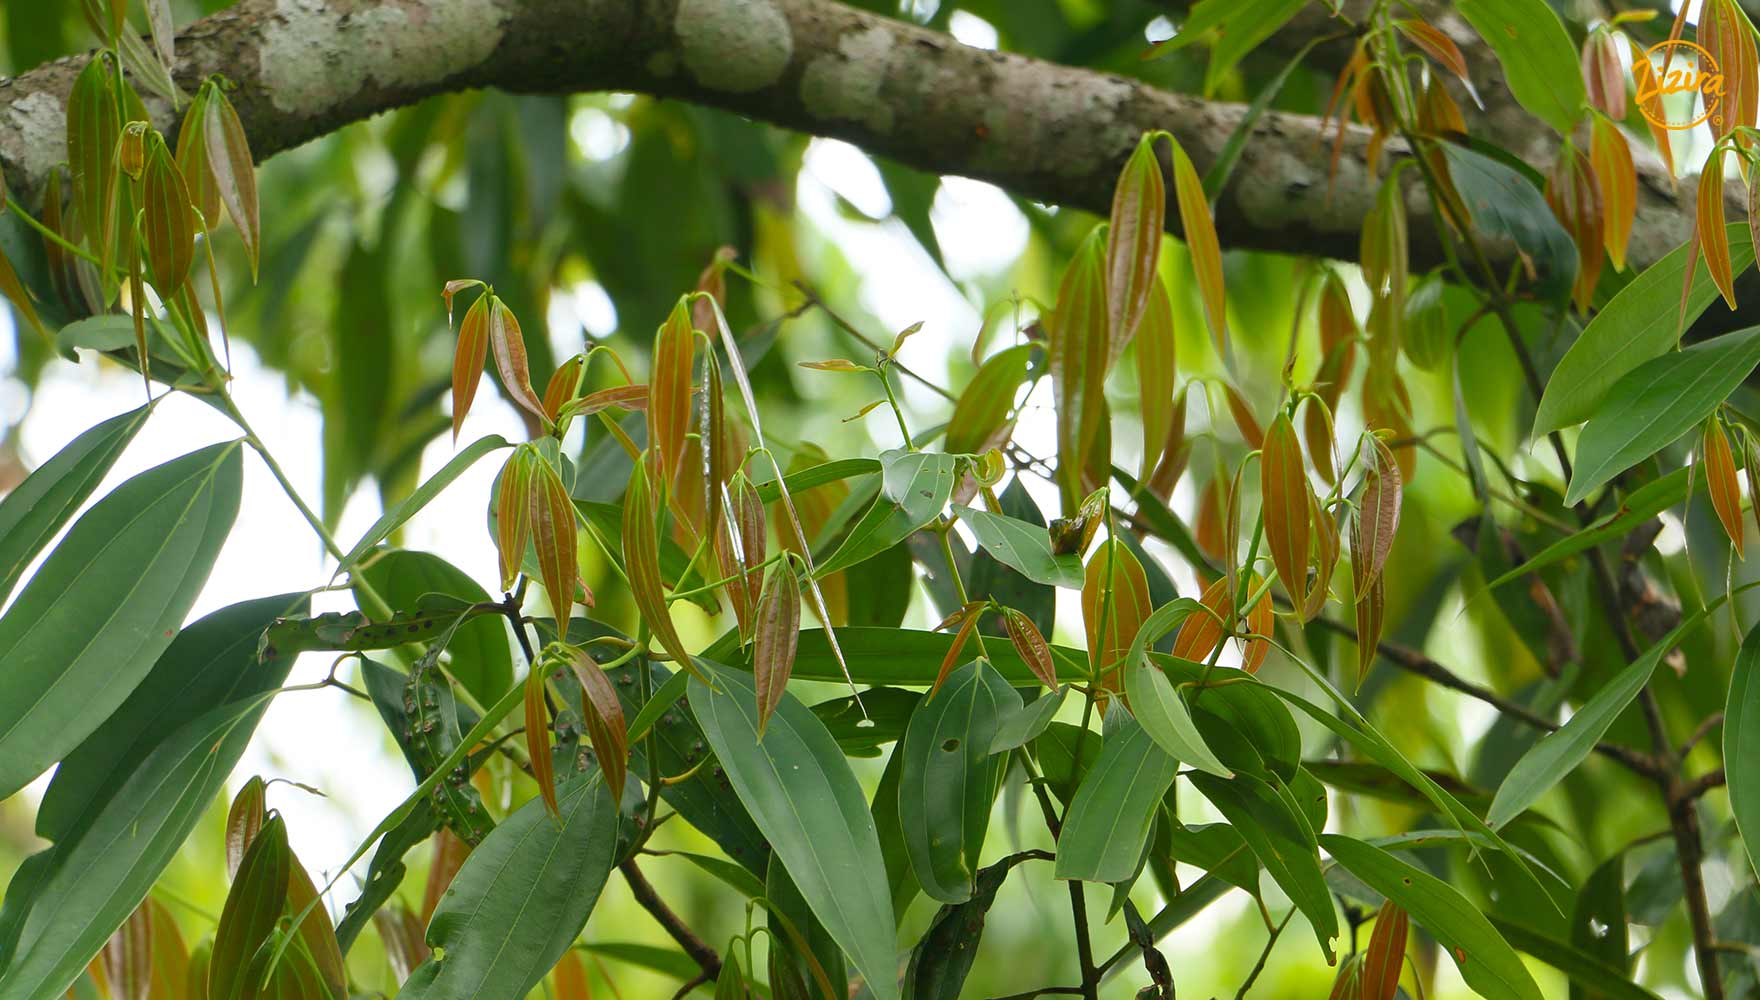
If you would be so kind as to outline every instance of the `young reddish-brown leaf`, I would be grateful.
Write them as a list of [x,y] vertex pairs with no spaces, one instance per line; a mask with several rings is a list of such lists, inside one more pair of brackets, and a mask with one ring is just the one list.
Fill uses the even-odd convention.
[[1173,399],[1167,437],[1147,484],[1150,491],[1165,503],[1169,500],[1189,458],[1190,446],[1185,434],[1186,408],[1186,391],[1183,387]]
[[155,929],[149,907],[156,904],[149,896],[108,939],[98,957],[108,987],[107,996],[114,1000],[148,1000],[152,997]]
[[645,411],[649,404],[649,387],[643,383],[604,388],[587,394],[572,404],[565,405],[563,409],[571,416],[585,416],[613,407],[629,411]]
[[558,961],[552,971],[552,990],[555,1000],[593,1000],[586,969],[581,961],[578,950],[571,948]]
[[562,407],[572,399],[578,386],[583,361],[581,355],[576,355],[557,368],[547,384],[543,398],[543,405],[546,414],[554,424],[560,420]]
[[238,867],[250,842],[256,835],[266,818],[265,799],[265,784],[261,777],[253,776],[240,789],[229,809],[225,830],[225,846],[229,876],[236,877]]
[[1139,479],[1148,482],[1172,435],[1175,418],[1175,384],[1177,372],[1176,338],[1171,301],[1164,284],[1157,275],[1151,282],[1146,306],[1137,329],[1135,356],[1141,401],[1141,420],[1143,428],[1143,443]]
[[111,216],[109,204],[114,192],[114,153],[122,126],[112,86],[113,80],[111,57],[107,51],[101,51],[90,60],[77,78],[68,96],[67,115],[67,153],[71,171],[73,201],[90,250],[106,261],[110,259],[110,232],[104,225]]
[[1108,344],[1107,369],[1114,364],[1136,332],[1149,306],[1151,289],[1159,283],[1158,264],[1166,210],[1166,184],[1154,147],[1157,133],[1147,133],[1126,162],[1114,190],[1105,255]]
[[526,350],[520,325],[514,314],[499,297],[489,294],[488,337],[503,385],[511,401],[541,421],[547,420],[542,402],[536,394],[531,382]]
[[1331,989],[1328,1000],[1362,1000],[1361,978],[1363,961],[1360,953],[1351,956],[1343,963]]
[[1084,628],[1090,658],[1097,674],[1103,676],[1118,665],[1153,608],[1143,567],[1129,548],[1110,538],[1091,556],[1087,565],[1081,595]]
[[800,589],[790,559],[785,556],[773,565],[765,582],[757,605],[753,659],[754,678],[757,692],[758,730],[761,737],[769,717],[781,701],[793,668],[800,628]]
[[1227,536],[1225,523],[1226,513],[1229,506],[1227,498],[1228,483],[1219,476],[1210,480],[1200,492],[1194,527],[1194,540],[1201,552],[1219,566],[1233,554],[1226,552]]
[[[1724,199],[1723,146],[1718,146],[1712,151],[1698,179],[1697,206],[1695,230],[1699,250],[1703,252],[1706,268],[1731,311],[1736,308],[1733,286],[1733,271],[1726,231]],[[1689,271],[1686,280],[1689,288],[1693,277]]]
[[[1343,383],[1349,376],[1354,366],[1356,342],[1360,330],[1347,289],[1336,270],[1327,269],[1318,302],[1318,322],[1321,351],[1327,361],[1336,356],[1341,359],[1330,380],[1322,384],[1323,391],[1330,389],[1329,404],[1335,405]],[[1328,371],[1323,362],[1322,371]]]
[[[1439,76],[1432,73],[1418,101],[1416,116],[1419,131],[1423,134],[1454,140],[1466,134],[1466,126],[1459,107],[1443,85]],[[1462,228],[1467,224],[1464,210],[1458,210],[1458,192],[1453,189],[1452,180],[1447,174],[1447,155],[1439,149],[1429,149],[1424,153],[1432,168],[1438,171],[1438,178],[1449,186],[1443,193],[1454,203],[1448,206]]]
[[540,459],[533,462],[534,470],[528,497],[530,529],[544,586],[557,621],[566,623],[572,615],[578,572],[578,535],[575,511],[567,490],[560,477],[548,461]]
[[957,664],[961,653],[980,620],[985,607],[984,602],[974,602],[957,609],[935,627],[935,631],[940,631],[957,624],[958,628],[940,666],[927,697],[933,698]]
[[1012,645],[1018,654],[1037,678],[1051,690],[1059,688],[1055,664],[1048,644],[1032,620],[1023,613],[1013,608],[1005,607],[1002,611],[1005,627]]
[[191,103],[178,130],[175,159],[193,204],[200,213],[202,224],[210,234],[219,227],[222,209],[219,192],[209,161],[209,152],[205,137],[207,103],[214,86],[204,86]]
[[495,505],[496,532],[500,574],[500,590],[509,591],[518,575],[531,534],[530,520],[533,466],[540,459],[523,446],[515,449],[502,469]]
[[1055,309],[1049,320],[1049,363],[1056,405],[1059,480],[1065,513],[1075,507],[1082,494],[1082,471],[1104,418],[1104,382],[1108,351],[1106,301],[1101,243],[1097,227],[1082,245],[1065,270]]
[[488,329],[489,325],[490,297],[487,293],[479,296],[466,312],[459,329],[452,370],[452,434],[455,443],[474,399],[485,367],[489,343]]
[[1394,1000],[1399,991],[1399,981],[1404,962],[1408,933],[1408,914],[1396,904],[1389,900],[1384,902],[1378,914],[1362,966],[1361,983],[1361,1000]]
[[1421,20],[1407,18],[1394,21],[1399,31],[1432,59],[1471,87],[1472,83],[1466,61],[1461,51],[1453,40],[1440,30]]
[[846,359],[834,358],[832,359],[799,362],[798,366],[806,369],[833,372],[864,372],[873,370],[869,368]]
[[1572,239],[1578,249],[1578,267],[1572,297],[1580,313],[1588,313],[1602,265],[1604,246],[1604,209],[1602,192],[1589,160],[1568,143],[1560,148],[1556,161],[1546,180],[1545,198],[1554,215]]
[[601,769],[614,800],[621,801],[626,780],[628,763],[630,755],[626,722],[621,703],[609,678],[596,662],[581,649],[569,645],[567,651],[573,671],[582,688],[588,735]]
[[1399,525],[1403,495],[1403,478],[1391,452],[1380,438],[1370,435],[1371,455],[1359,496],[1354,528],[1352,553],[1354,578],[1359,595],[1379,579],[1392,546]]
[[221,201],[239,233],[251,265],[253,283],[257,277],[261,248],[261,222],[253,159],[241,120],[222,88],[213,87],[206,103],[206,121],[202,134],[208,148],[208,160]]
[[1233,597],[1226,578],[1218,578],[1210,583],[1201,595],[1199,603],[1215,615],[1196,612],[1186,618],[1176,636],[1172,652],[1175,657],[1200,662],[1206,661],[1224,637],[1224,624],[1233,620]]
[[1626,74],[1619,55],[1618,46],[1611,29],[1600,27],[1591,31],[1585,40],[1581,53],[1580,66],[1591,107],[1612,119],[1623,121],[1627,108]]
[[1224,383],[1223,388],[1226,404],[1242,438],[1251,449],[1257,450],[1264,446],[1265,432],[1244,396],[1230,384]]
[[1341,553],[1341,545],[1336,521],[1313,492],[1309,489],[1310,521],[1313,527],[1315,543],[1315,562],[1318,568],[1318,573],[1305,605],[1300,609],[1303,620],[1310,621],[1318,615],[1328,599],[1330,584]]
[[472,850],[472,845],[442,826],[432,838],[433,856],[430,862],[428,876],[424,888],[420,922],[423,926],[430,920],[457,873]]
[[638,611],[663,648],[679,666],[699,676],[699,672],[672,622],[663,592],[659,564],[659,552],[653,495],[644,466],[648,458],[645,454],[642,460],[634,463],[624,500],[622,524],[624,567]]
[[683,444],[690,425],[691,381],[695,347],[691,316],[685,299],[681,298],[657,332],[654,340],[647,415],[649,447],[658,473],[669,487],[676,481],[683,455]]
[[396,981],[401,984],[429,957],[429,950],[425,941],[425,921],[419,919],[400,901],[395,901],[374,913],[374,922]]
[[1709,53],[1722,77],[1723,93],[1707,123],[1714,137],[1720,139],[1729,135],[1738,127],[1755,125],[1757,103],[1760,99],[1760,63],[1757,59],[1754,30],[1734,0],[1705,0],[1697,22],[1697,39],[1700,46]]
[[546,703],[544,679],[548,671],[541,660],[531,668],[524,686],[524,728],[531,773],[537,784],[546,809],[554,817],[560,817],[551,750],[549,711]]
[[704,293],[709,299],[696,298],[692,300],[692,322],[695,329],[713,333],[717,327],[716,315],[717,307],[725,309],[726,300],[726,283],[725,274],[728,267],[737,257],[737,252],[732,246],[723,246],[717,249],[710,262],[699,275],[695,290]]
[[755,569],[764,560],[766,553],[766,514],[760,496],[747,478],[742,474],[734,476],[719,501],[722,512],[721,528],[714,537],[716,553],[723,577],[733,578],[726,589],[734,608],[742,637],[748,638],[752,635],[753,619],[761,593],[762,577]]
[[[1245,640],[1242,649],[1242,670],[1253,675],[1262,665],[1271,650],[1271,636],[1275,627],[1274,610],[1269,595],[1264,595],[1245,615],[1247,633],[1254,636],[1264,636],[1268,638],[1253,638]],[[1249,595],[1257,590],[1263,579],[1257,574],[1252,574],[1247,582]]]
[[1627,141],[1617,126],[1607,119],[1598,115],[1593,117],[1591,155],[1590,161],[1600,190],[1603,219],[1602,229],[1605,249],[1616,270],[1624,270],[1626,252],[1635,218],[1637,189],[1635,167]]
[[1701,440],[1701,467],[1705,476],[1708,492],[1716,514],[1735,549],[1738,559],[1744,557],[1744,528],[1741,516],[1741,499],[1734,456],[1720,421],[1714,414],[1705,424]]
[[[1357,683],[1359,687],[1367,675],[1374,661],[1384,624],[1385,600],[1385,574],[1377,573],[1365,586],[1360,575],[1355,598],[1355,613],[1358,655],[1358,672]],[[1353,567],[1373,563],[1370,551],[1371,543],[1364,539],[1364,518],[1360,516],[1353,522],[1351,537]]]
[[1280,412],[1265,435],[1260,467],[1265,541],[1284,587],[1296,609],[1304,608],[1307,601],[1307,568],[1309,557],[1311,493],[1296,432],[1286,413]]
[[1220,248],[1211,212],[1199,177],[1187,155],[1177,142],[1172,141],[1172,152],[1176,197],[1182,227],[1205,309],[1206,321],[1219,356],[1227,362],[1232,359],[1226,317],[1226,296]]
[[162,138],[155,131],[149,138],[142,183],[141,230],[149,276],[161,298],[171,298],[181,289],[194,263],[197,228],[190,197],[181,172]]

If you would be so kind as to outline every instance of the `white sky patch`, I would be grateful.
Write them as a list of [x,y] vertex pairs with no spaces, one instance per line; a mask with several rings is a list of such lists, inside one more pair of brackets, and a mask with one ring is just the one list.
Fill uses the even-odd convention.
[[956,11],[951,16],[948,23],[948,30],[957,40],[966,45],[982,49],[993,50],[997,48],[999,41],[998,29],[982,18],[965,11]]
[[1027,246],[1029,227],[1027,219],[1001,189],[988,183],[950,176],[943,179],[933,204],[931,217],[947,268],[955,278],[962,281],[1002,273],[1012,266]]

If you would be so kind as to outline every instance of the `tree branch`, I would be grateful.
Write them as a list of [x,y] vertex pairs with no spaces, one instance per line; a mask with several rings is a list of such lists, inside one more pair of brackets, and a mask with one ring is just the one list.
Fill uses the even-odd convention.
[[662,899],[640,870],[632,857],[618,866],[628,884],[635,899],[662,927],[698,966],[702,972],[705,982],[718,979],[721,969],[721,961],[716,951],[695,934]]
[[[821,0],[243,0],[237,5],[186,26],[178,37],[176,78],[187,91],[215,72],[237,83],[234,98],[257,156],[264,158],[367,117],[438,94],[482,86],[532,94],[616,90],[682,99],[812,134],[839,138],[921,170],[981,179],[1032,199],[1106,213],[1119,167],[1145,130],[1166,129],[1176,135],[1201,171],[1208,168],[1245,114],[1244,107],[1169,92],[1122,77],[966,46],[945,35]],[[1216,211],[1220,237],[1228,247],[1353,258],[1379,179],[1362,165],[1367,132],[1352,128],[1328,194],[1330,140],[1315,116],[1270,112],[1260,119]],[[0,83],[0,155],[8,182],[32,204],[50,167],[65,158],[64,99],[85,57],[69,57]],[[1652,168],[1643,175],[1630,259],[1642,268],[1687,238],[1692,184],[1679,190]],[[1407,192],[1416,264],[1442,259],[1429,202],[1415,186]],[[158,127],[173,132],[177,118],[163,102],[148,102]],[[1551,142],[1550,134],[1529,119],[1521,131],[1528,143]]]

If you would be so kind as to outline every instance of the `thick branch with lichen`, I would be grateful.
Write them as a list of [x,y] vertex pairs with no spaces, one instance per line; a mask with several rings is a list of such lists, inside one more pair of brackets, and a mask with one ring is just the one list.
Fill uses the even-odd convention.
[[[843,139],[921,170],[981,179],[1036,200],[1105,212],[1120,165],[1145,130],[1166,129],[1176,135],[1201,171],[1208,168],[1245,115],[1244,107],[1169,92],[1121,77],[968,46],[944,35],[823,0],[246,0],[185,27],[177,39],[177,78],[187,90],[215,72],[237,83],[234,97],[258,157],[266,157],[375,114],[441,93],[481,86],[530,93],[635,91],[717,107],[787,128]],[[1220,238],[1229,247],[1353,258],[1378,179],[1362,166],[1366,134],[1352,129],[1334,180],[1328,185],[1330,142],[1316,117],[1273,112],[1261,119],[1216,209]],[[68,57],[0,83],[0,154],[9,182],[31,202],[49,168],[65,157],[63,102],[82,60]],[[1644,266],[1687,238],[1691,184],[1677,191],[1662,177],[1645,174],[1630,259]],[[1417,263],[1435,262],[1441,254],[1427,199],[1414,189],[1408,197]],[[176,126],[169,106],[150,107],[162,130]]]

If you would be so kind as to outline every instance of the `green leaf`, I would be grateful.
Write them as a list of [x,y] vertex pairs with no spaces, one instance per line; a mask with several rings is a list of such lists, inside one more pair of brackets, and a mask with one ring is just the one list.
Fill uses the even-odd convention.
[[1301,9],[1303,0],[1203,0],[1192,7],[1191,13],[1174,37],[1157,45],[1152,54],[1158,55],[1181,48],[1214,33],[1211,57],[1206,71],[1204,89],[1206,94],[1213,94],[1221,80],[1246,54],[1257,47]]
[[816,568],[815,576],[821,577],[859,563],[890,548],[934,520],[947,505],[956,482],[957,458],[947,454],[893,450],[882,453],[883,474],[880,494],[837,549]]
[[[1473,228],[1495,239],[1512,241],[1534,264],[1541,296],[1548,298],[1568,292],[1574,282],[1579,259],[1574,245],[1545,202],[1542,191],[1511,166],[1477,151],[1449,142],[1439,142],[1436,147],[1442,150],[1447,160],[1449,176],[1469,212]],[[1537,3],[1543,5],[1544,0],[1491,0],[1495,3]],[[1574,79],[1576,74],[1574,58],[1569,66]]]
[[[1493,916],[1490,920],[1494,928],[1514,948],[1531,955],[1568,976],[1574,986],[1586,989],[1600,1000],[1660,1000],[1656,994],[1635,983],[1621,970],[1584,951],[1515,922]],[[1619,930],[1623,938],[1623,924]]]
[[208,807],[242,754],[266,702],[266,695],[222,705],[181,727],[149,753],[119,791],[98,810],[85,831],[38,889],[36,901],[24,923],[16,958],[0,977],[0,996],[56,997],[71,984],[148,892]]
[[1049,726],[1065,699],[1070,688],[1066,686],[1053,691],[1048,691],[1032,702],[1017,709],[1005,710],[988,749],[991,754],[1000,754],[1025,745],[1039,736]]
[[1012,855],[978,872],[974,893],[967,902],[942,907],[913,950],[905,980],[909,996],[916,1000],[958,1000],[977,953],[988,912],[1010,869],[1026,858],[1022,855]]
[[239,1000],[258,996],[262,972],[254,958],[274,931],[286,905],[293,859],[288,844],[285,824],[279,815],[272,815],[251,841],[226,900],[217,926],[208,978],[208,996],[216,1000]]
[[237,441],[204,448],[134,477],[103,498],[79,519],[25,587],[0,623],[0,736],[0,799],[10,797],[90,735],[126,698],[170,642],[201,589],[237,513],[242,463]]
[[1118,882],[1131,878],[1138,869],[1160,802],[1178,770],[1178,761],[1163,751],[1139,724],[1125,712],[1108,712],[1105,737],[1097,761],[1083,779],[1068,809],[1059,839],[1055,872],[1057,878],[1101,882]]
[[1194,785],[1225,817],[1271,876],[1307,918],[1330,965],[1334,959],[1333,943],[1339,932],[1337,918],[1320,864],[1315,831],[1285,785],[1272,774],[1264,778],[1242,771],[1229,780],[1198,772],[1188,776]]
[[84,432],[39,467],[0,500],[0,603],[8,596],[30,563],[91,494],[146,420],[152,407],[145,406],[103,421]]
[[1059,555],[1053,552],[1048,530],[1011,517],[965,506],[956,506],[957,515],[970,527],[980,546],[997,560],[1035,582],[1077,591],[1082,588],[1084,573],[1080,557],[1074,553]]
[[695,678],[689,685],[689,702],[734,787],[818,919],[848,955],[878,1000],[899,998],[892,906],[876,829],[865,798],[841,751],[819,720],[794,695],[786,693],[769,720],[760,744],[755,686],[749,676],[697,660],[719,690]]
[[1002,429],[1020,386],[1026,380],[1032,345],[1022,344],[1004,350],[985,360],[972,380],[961,393],[947,424],[945,443],[948,452],[958,454],[974,454],[984,449],[993,435]]
[[1566,506],[1574,505],[1594,490],[1681,437],[1711,414],[1760,363],[1760,327],[1750,327],[1656,358],[1625,374],[1611,387],[1586,424],[1577,443],[1575,468],[1565,498]]
[[1161,749],[1193,767],[1224,779],[1232,773],[1213,753],[1194,723],[1182,698],[1159,668],[1149,662],[1147,652],[1156,640],[1177,628],[1192,613],[1203,613],[1198,602],[1183,597],[1159,608],[1146,619],[1134,638],[1124,664],[1124,682],[1127,696],[1139,722]]
[[1750,864],[1760,872],[1760,769],[1754,765],[1760,762],[1760,626],[1756,626],[1744,638],[1733,667],[1723,726],[1723,751],[1732,813]]
[[1654,644],[1578,709],[1563,727],[1541,738],[1516,764],[1495,794],[1487,816],[1488,825],[1499,830],[1584,761],[1611,725],[1645,687],[1664,655],[1678,643],[1683,634],[1698,623],[1695,615]]
[[1458,0],[1457,8],[1498,56],[1513,94],[1521,105],[1561,134],[1568,136],[1580,118],[1586,101],[1586,90],[1578,66],[1576,50],[1565,27],[1545,0]]
[[1350,873],[1406,910],[1453,958],[1466,985],[1488,1000],[1541,1000],[1540,990],[1516,953],[1476,907],[1448,884],[1376,847],[1350,837],[1321,834],[1320,845]]
[[[1573,907],[1569,930],[1572,947],[1590,959],[1611,969],[1617,981],[1629,984],[1632,961],[1629,938],[1629,917],[1626,904],[1624,880],[1625,854],[1621,851],[1602,863],[1584,880]],[[1606,994],[1605,982],[1572,976],[1578,983],[1572,990],[1573,1000],[1584,1000],[1586,987]],[[1529,950],[1520,940],[1511,939],[1516,947]],[[1543,959],[1545,955],[1530,951]]]
[[904,755],[895,747],[876,787],[870,810],[877,832],[895,920],[900,921],[921,890],[913,872],[899,819],[899,789]]
[[444,466],[401,502],[382,515],[339,563],[338,573],[350,569],[369,552],[417,513],[483,456],[511,445],[498,435],[489,435],[477,440],[458,453]]
[[1624,497],[1618,508],[1585,527],[1550,545],[1523,564],[1500,575],[1486,586],[1488,591],[1556,564],[1571,556],[1612,539],[1623,537],[1635,526],[1682,502],[1689,493],[1693,470],[1689,467],[1675,470],[1632,491]]
[[988,826],[1001,766],[1007,759],[991,757],[991,744],[1005,710],[1019,711],[1019,696],[982,660],[974,660],[955,670],[940,689],[922,703],[912,715],[900,747],[903,757],[899,786],[899,818],[913,870],[924,893],[942,903],[960,903],[972,898],[977,863]]
[[[470,603],[490,602],[492,598],[475,580],[434,553],[406,550],[389,550],[380,552],[366,568],[357,571],[394,610],[418,609],[424,595],[437,594]],[[449,672],[480,704],[494,704],[512,683],[512,661],[506,627],[499,615],[483,615],[459,626],[447,643],[450,659]]]
[[[1588,420],[1608,391],[1621,377],[1644,362],[1669,352],[1676,344],[1684,327],[1692,324],[1719,295],[1707,268],[1694,268],[1692,286],[1682,303],[1681,294],[1689,254],[1698,255],[1696,243],[1676,248],[1636,276],[1601,308],[1584,328],[1552,372],[1536,412],[1533,437]],[[1755,249],[1746,223],[1729,224],[1727,235],[1734,272],[1740,274],[1755,262]]]
[[617,809],[597,769],[566,782],[558,790],[559,816],[551,817],[540,800],[531,799],[500,824],[471,852],[442,898],[428,926],[426,940],[435,953],[415,971],[398,995],[406,1000],[437,998],[457,1000],[481,996],[523,996],[539,983],[574,940],[590,915],[613,864],[617,833]]

